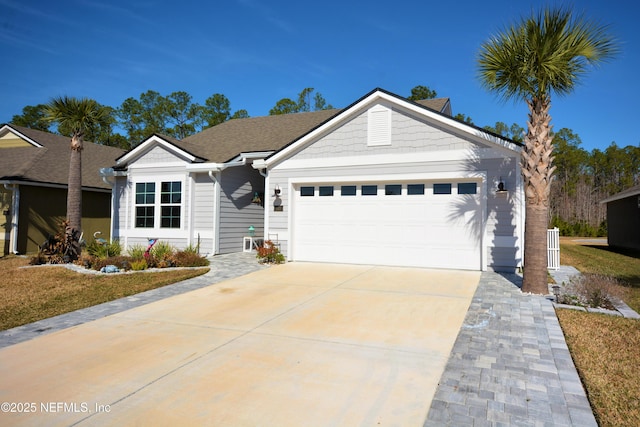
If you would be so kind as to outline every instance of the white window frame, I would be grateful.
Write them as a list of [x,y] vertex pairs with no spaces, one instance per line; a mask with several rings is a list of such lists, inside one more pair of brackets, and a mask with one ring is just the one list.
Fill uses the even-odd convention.
[[[184,183],[179,180],[171,180],[169,181],[161,181],[160,190],[159,192],[160,196],[159,206],[160,208],[160,213],[159,217],[160,219],[159,228],[164,229],[183,229],[182,213],[183,213],[182,203],[184,192]],[[180,227],[162,227],[162,221],[163,217],[162,212],[162,207],[169,207],[171,208],[176,207],[180,208],[180,217],[179,215]],[[162,184],[166,183],[171,184],[175,183],[180,183],[180,202],[176,203],[171,201],[163,203],[162,200],[163,191],[162,190]],[[170,185],[169,192],[163,192],[166,194],[173,195],[172,186]]]
[[[162,177],[140,176],[132,180],[131,203],[130,213],[132,219],[129,231],[129,237],[162,238],[173,238],[182,237],[186,228],[185,204],[186,196],[186,178],[182,175],[167,175]],[[136,203],[136,186],[140,183],[155,183],[154,205],[154,226],[146,228],[140,227],[136,227],[136,209],[138,205]],[[179,204],[166,204],[161,203],[161,191],[163,182],[181,182],[181,195]],[[161,210],[162,206],[180,206],[180,228],[165,228],[161,227]],[[151,206],[147,204],[144,206]]]

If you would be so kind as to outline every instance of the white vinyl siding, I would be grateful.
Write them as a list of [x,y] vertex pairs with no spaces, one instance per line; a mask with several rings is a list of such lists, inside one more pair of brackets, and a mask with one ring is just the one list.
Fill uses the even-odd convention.
[[211,254],[215,254],[215,239],[214,241],[215,225],[214,220],[215,216],[214,212],[215,204],[215,182],[205,173],[195,174],[193,178],[194,184],[192,205],[193,221],[192,239],[194,246],[200,242],[200,247],[201,253]]
[[[484,216],[483,245],[481,252],[483,259],[483,268],[508,271],[513,271],[522,261],[523,242],[522,205],[517,153],[504,150],[492,150],[438,129],[393,111],[393,152],[388,146],[366,147],[366,112],[305,148],[299,154],[283,162],[270,171],[269,179],[272,187],[278,184],[282,191],[281,197],[283,210],[275,213],[271,207],[268,219],[269,233],[279,233],[282,250],[287,255],[291,248],[292,228],[299,213],[295,212],[291,196],[292,182],[311,184],[313,179],[322,177],[323,182],[335,184],[336,193],[340,186],[352,184],[335,181],[335,177],[343,178],[369,176],[374,177],[378,182],[362,183],[369,185],[378,184],[378,190],[384,192],[384,184],[397,184],[392,177],[401,175],[408,177],[428,174],[433,180],[440,176],[466,176],[476,173],[486,175],[485,181],[477,183],[477,193],[481,194],[481,184],[487,187],[480,199],[486,201]],[[497,186],[501,176],[509,192],[496,194]],[[397,130],[398,125],[408,133],[402,134]],[[452,192],[457,195],[457,189],[453,186]],[[412,194],[410,198],[422,196]]]

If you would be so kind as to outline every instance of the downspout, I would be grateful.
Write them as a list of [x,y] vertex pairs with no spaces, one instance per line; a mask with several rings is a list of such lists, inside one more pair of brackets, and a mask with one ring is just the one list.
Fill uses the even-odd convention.
[[264,222],[263,226],[264,234],[265,241],[269,235],[269,231],[270,207],[271,206],[270,199],[270,194],[269,190],[270,186],[269,174],[267,168],[262,169],[257,169],[260,175],[265,178],[265,182],[264,186],[265,188],[264,193],[265,193],[264,197],[265,201],[264,206]]
[[[110,241],[113,241],[114,233],[115,229],[114,220],[116,214],[120,214],[115,211],[115,205],[117,197],[116,190],[116,181],[110,181],[109,178],[112,177],[127,177],[127,171],[116,171],[112,168],[102,168],[99,170],[99,174],[104,182],[111,187],[111,198],[110,231]],[[124,247],[127,247],[127,243],[128,233],[125,237]],[[120,230],[122,227],[122,221],[120,221]]]
[[[109,181],[108,176],[112,176],[114,175],[109,175],[109,171],[105,169],[100,169],[100,174],[104,183],[110,186],[111,190],[110,211],[110,225],[109,240],[113,242],[114,228],[114,222],[115,208],[114,204],[115,194],[115,181],[113,182]],[[111,173],[113,173],[113,169],[111,169]]]
[[4,183],[4,188],[8,191],[12,191],[11,222],[11,227],[10,238],[11,252],[14,254],[18,254],[18,234],[19,216],[20,194],[19,184],[13,184],[11,189],[9,183]]

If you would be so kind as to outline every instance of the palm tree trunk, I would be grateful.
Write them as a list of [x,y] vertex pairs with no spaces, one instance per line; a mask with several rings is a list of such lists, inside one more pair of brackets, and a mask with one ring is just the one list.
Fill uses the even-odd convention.
[[551,118],[549,114],[550,102],[549,97],[535,98],[528,102],[529,112],[528,130],[525,140],[525,146],[522,152],[522,171],[524,179],[526,204],[524,266],[522,291],[539,294],[548,294],[546,232],[548,224],[550,186],[553,173],[555,169],[552,165],[553,159],[551,155],[553,149],[550,124]]
[[82,173],[81,154],[83,146],[82,141],[82,136],[73,135],[71,143],[71,149],[69,167],[69,172],[67,202],[67,219],[68,223],[67,232],[67,240],[71,242],[72,248],[70,256],[74,261],[80,255],[80,245],[79,241],[81,230],[82,206]]
[[524,263],[522,291],[537,294],[548,294],[547,261],[547,242],[548,208],[541,205],[535,205],[527,203],[526,207],[525,230],[525,243],[524,250],[525,258]]

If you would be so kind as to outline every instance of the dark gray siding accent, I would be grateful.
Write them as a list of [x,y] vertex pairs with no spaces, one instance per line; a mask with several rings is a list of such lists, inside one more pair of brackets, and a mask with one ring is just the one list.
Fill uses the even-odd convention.
[[226,168],[221,174],[220,224],[219,235],[219,253],[242,252],[243,237],[248,235],[248,229],[252,224],[255,229],[255,236],[262,237],[264,233],[264,209],[262,205],[253,204],[252,200],[256,192],[260,195],[264,204],[264,178],[249,165],[244,166]]

